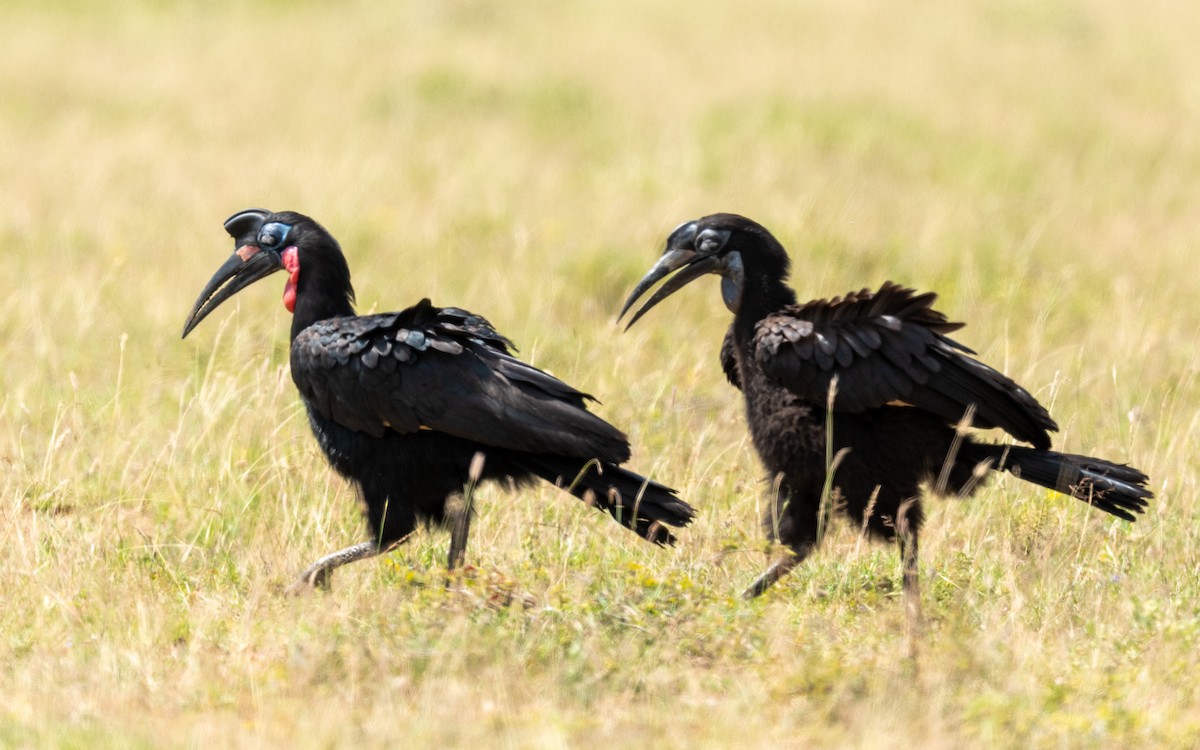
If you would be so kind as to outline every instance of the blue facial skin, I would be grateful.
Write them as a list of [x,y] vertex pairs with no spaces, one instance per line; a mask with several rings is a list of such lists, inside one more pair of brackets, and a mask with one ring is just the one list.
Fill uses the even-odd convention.
[[279,222],[273,222],[263,226],[260,230],[258,236],[258,243],[260,247],[277,250],[283,247],[292,226]]

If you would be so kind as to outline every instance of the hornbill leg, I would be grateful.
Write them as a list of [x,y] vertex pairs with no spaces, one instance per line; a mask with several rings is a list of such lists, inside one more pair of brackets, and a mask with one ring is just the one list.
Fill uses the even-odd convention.
[[384,551],[375,541],[369,541],[353,545],[327,555],[319,559],[303,572],[296,581],[289,589],[289,593],[296,594],[303,593],[315,588],[324,589],[329,589],[329,580],[334,569],[346,564],[377,555]]
[[789,549],[784,557],[776,561],[743,592],[743,599],[756,598],[764,593],[776,582],[787,574],[804,560],[811,553],[815,546],[811,543],[805,543],[796,548]]
[[453,518],[450,549],[448,555],[447,570],[452,571],[463,564],[473,509],[474,494],[480,480],[486,459],[484,452],[477,452],[473,455],[468,472],[468,481],[462,493],[456,493],[447,500],[447,508]]
[[919,576],[917,527],[908,516],[908,512],[914,505],[909,502],[902,505],[899,512],[898,527],[902,563],[903,595],[905,609],[907,650],[909,658],[915,658],[922,619]]
[[763,523],[769,541],[782,542],[788,547],[784,557],[776,560],[743,592],[743,598],[750,599],[762,595],[775,583],[807,558],[816,547],[820,532],[819,505],[811,514],[805,512],[808,508],[800,499],[801,495],[785,483],[782,475],[777,475],[770,499],[770,504]]
[[448,571],[453,571],[464,563],[472,512],[470,505],[465,500],[453,504],[453,520],[447,566]]
[[918,543],[915,536],[901,541],[901,551],[903,562],[903,589],[907,616],[910,623],[914,628],[920,625],[921,617],[920,587],[918,565]]
[[777,581],[785,575],[800,562],[798,556],[790,554],[788,556],[775,562],[748,587],[743,593],[743,599],[755,598],[761,595]]

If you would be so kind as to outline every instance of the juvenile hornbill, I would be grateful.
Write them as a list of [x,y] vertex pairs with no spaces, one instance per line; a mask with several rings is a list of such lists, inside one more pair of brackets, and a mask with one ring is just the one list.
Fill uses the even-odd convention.
[[427,298],[401,312],[356,316],[349,267],[337,241],[313,219],[298,213],[250,209],[236,213],[224,223],[236,249],[203,289],[183,328],[184,336],[225,300],[252,283],[282,269],[288,273],[282,300],[292,314],[290,370],[305,406],[314,436],[334,469],[358,487],[371,533],[370,540],[324,556],[303,572],[296,587],[326,586],[335,567],[383,552],[406,539],[420,522],[439,525],[454,523],[448,567],[457,567],[465,551],[470,511],[455,510],[467,485],[483,480],[506,480],[521,486],[539,477],[610,513],[619,523],[658,545],[675,542],[667,527],[687,525],[694,511],[671,489],[618,466],[631,458],[626,435],[586,409],[591,396],[512,356],[512,344],[482,317],[460,309],[434,307]]
[[[1050,432],[1058,429],[1050,415],[1031,395],[1006,376],[969,356],[975,353],[946,335],[962,327],[931,308],[935,298],[886,281],[875,293],[865,289],[839,298],[797,304],[795,293],[785,283],[790,261],[782,245],[761,225],[735,214],[716,214],[682,224],[668,238],[664,254],[632,291],[619,317],[658,281],[677,271],[630,319],[629,326],[665,298],[706,273],[720,275],[722,298],[734,317],[720,352],[726,378],[743,392],[747,420],[754,445],[766,469],[772,491],[764,524],[769,539],[786,545],[792,553],[771,565],[744,593],[748,597],[760,595],[813,551],[819,541],[824,501],[839,500],[852,520],[879,538],[900,539],[906,607],[912,622],[919,614],[917,542],[922,519],[920,483],[929,482],[934,491],[970,494],[988,469],[1009,471],[1023,479],[1072,496],[1130,522],[1152,496],[1142,471],[1100,459],[1051,451]],[[1034,447],[979,443],[957,427],[999,428]]]

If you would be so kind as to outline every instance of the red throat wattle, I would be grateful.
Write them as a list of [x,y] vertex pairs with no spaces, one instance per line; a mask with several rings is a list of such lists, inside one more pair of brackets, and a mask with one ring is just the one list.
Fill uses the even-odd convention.
[[289,276],[283,292],[283,302],[286,309],[290,312],[294,312],[300,268],[298,257],[298,249],[294,246],[290,246],[281,251],[281,258],[283,265]]

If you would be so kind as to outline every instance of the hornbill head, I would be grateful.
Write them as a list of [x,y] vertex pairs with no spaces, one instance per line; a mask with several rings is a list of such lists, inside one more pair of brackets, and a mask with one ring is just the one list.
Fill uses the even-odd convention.
[[631,326],[658,303],[696,279],[710,273],[720,275],[723,300],[730,311],[736,314],[741,307],[749,278],[760,277],[782,280],[787,274],[789,261],[783,247],[765,228],[750,219],[734,214],[714,214],[680,225],[669,235],[663,255],[631,292],[618,317],[623,317],[636,301],[658,281],[677,271],[632,317],[626,327]]
[[201,292],[183,328],[183,338],[210,313],[240,290],[277,271],[286,270],[289,275],[282,299],[288,311],[293,313],[301,287],[300,268],[304,264],[307,277],[317,271],[324,285],[336,287],[346,298],[353,299],[348,267],[336,240],[322,227],[309,217],[293,212],[273,212],[263,209],[246,209],[231,216],[224,223],[225,229],[235,242],[235,251],[216,272]]

